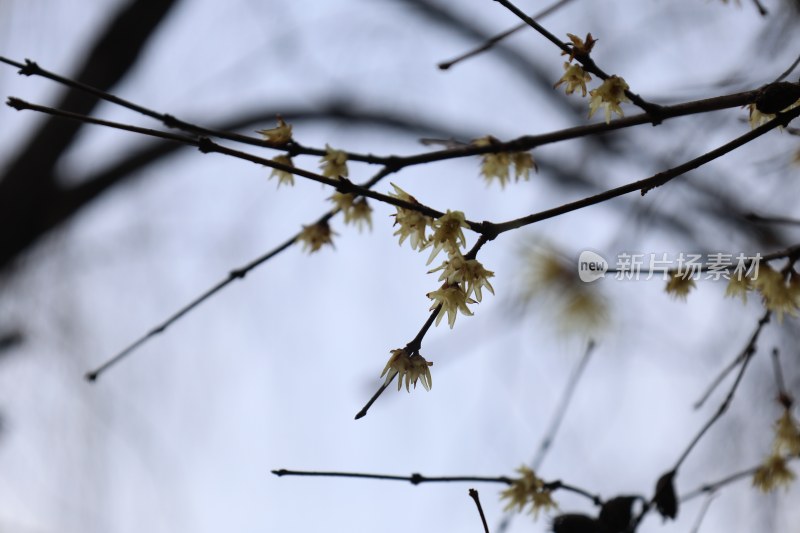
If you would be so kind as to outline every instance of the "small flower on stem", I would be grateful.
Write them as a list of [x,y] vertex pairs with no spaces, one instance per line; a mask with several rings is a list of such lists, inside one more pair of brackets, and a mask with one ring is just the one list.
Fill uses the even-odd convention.
[[439,289],[426,294],[428,298],[434,301],[430,309],[431,311],[441,305],[441,309],[435,321],[435,325],[439,325],[445,313],[447,313],[449,326],[452,330],[459,310],[464,316],[472,316],[473,314],[466,305],[469,303],[477,303],[471,299],[459,284],[451,285],[446,283]]
[[665,291],[676,299],[685,301],[690,291],[697,286],[690,273],[686,272],[671,272],[671,277],[667,283]]
[[398,374],[398,392],[402,387],[403,379],[405,378],[406,389],[409,393],[412,383],[415,389],[419,379],[426,390],[430,390],[432,386],[432,380],[429,368],[433,363],[426,360],[418,353],[410,356],[405,349],[391,350],[391,355],[380,377],[386,375],[386,379],[385,383],[387,384]]
[[[425,232],[427,227],[432,224],[432,218],[410,209],[396,207],[395,221],[394,225],[400,226],[393,235],[400,237],[399,244],[402,245],[406,238],[410,238],[410,244],[413,249],[423,250],[427,244],[427,238]],[[391,184],[395,192],[388,195],[410,203],[415,204],[419,203],[415,198],[404,191],[395,184]]]
[[776,454],[785,453],[792,456],[796,456],[800,455],[800,425],[797,420],[793,417],[789,408],[785,408],[783,414],[778,420],[775,425],[775,431],[774,450]]
[[269,142],[276,145],[284,145],[288,143],[292,140],[292,126],[284,121],[280,115],[278,115],[277,120],[278,126],[274,128],[259,130],[256,132],[260,134]]
[[753,477],[753,485],[757,487],[764,492],[769,492],[781,485],[787,487],[795,478],[795,474],[788,468],[785,458],[777,454],[772,454],[766,458],[764,462],[756,471]]
[[466,246],[466,239],[461,228],[468,228],[465,217],[463,212],[447,210],[446,214],[432,221],[431,225],[433,233],[427,242],[425,247],[433,247],[432,251],[427,263],[429,265],[442,249],[449,255],[460,253],[460,247]]
[[494,273],[485,269],[481,263],[475,259],[466,260],[460,253],[451,255],[449,259],[440,266],[428,272],[431,273],[442,270],[439,280],[451,285],[458,283],[462,283],[465,287],[465,291],[468,297],[474,294],[475,298],[479,303],[482,299],[482,288],[485,287],[494,295],[493,288],[487,278],[493,277]]
[[345,152],[331,148],[327,143],[326,146],[326,155],[322,157],[320,167],[322,171],[322,175],[329,178],[338,179],[341,177],[348,177],[347,159],[347,155]]
[[551,491],[546,488],[544,482],[539,478],[535,474],[531,469],[524,465],[517,469],[521,476],[513,480],[509,488],[501,492],[501,499],[505,499],[509,500],[503,511],[513,510],[516,507],[517,512],[521,512],[527,504],[531,505],[530,512],[537,518],[540,511],[543,510],[547,511],[558,508],[556,502],[552,499]]
[[343,212],[345,224],[349,224],[354,223],[361,232],[365,224],[372,230],[372,221],[371,217],[372,209],[367,202],[366,198],[360,198],[356,200],[354,194],[336,192],[330,199]]
[[630,88],[623,78],[616,76],[611,76],[605,80],[601,86],[590,91],[591,96],[589,118],[603,105],[605,108],[605,122],[609,123],[611,118],[612,111],[622,117],[624,114],[620,106],[621,102],[630,102],[625,93]]
[[730,298],[740,297],[745,304],[747,300],[747,292],[753,289],[752,280],[744,274],[741,275],[731,275],[729,282],[726,288],[725,297],[732,297]]
[[567,32],[568,37],[572,43],[567,43],[571,50],[569,54],[566,52],[562,51],[561,55],[569,55],[568,63],[571,63],[576,56],[588,56],[593,48],[597,40],[592,37],[591,33],[587,33],[585,40],[583,40],[575,35]]
[[332,237],[335,233],[330,228],[327,222],[319,223],[307,226],[304,225],[302,230],[297,239],[303,246],[303,250],[312,253],[318,251],[323,245],[327,244],[333,247]]
[[590,75],[584,70],[580,64],[571,64],[568,62],[564,62],[563,66],[565,71],[564,75],[557,81],[553,88],[557,88],[563,84],[566,84],[565,93],[569,95],[573,94],[576,89],[580,88],[583,97],[587,96],[587,90],[586,83],[592,80]]
[[[285,184],[290,186],[294,186],[294,177],[290,172],[277,169],[273,169],[270,175],[271,180],[273,176],[278,178],[278,187]],[[293,160],[287,155],[278,155],[271,160],[274,162],[293,167]]]

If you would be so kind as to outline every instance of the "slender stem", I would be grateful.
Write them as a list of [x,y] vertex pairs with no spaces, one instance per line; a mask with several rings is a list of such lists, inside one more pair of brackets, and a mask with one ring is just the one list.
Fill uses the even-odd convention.
[[780,82],[786,78],[800,63],[800,55],[799,55],[790,66],[780,75],[774,80],[774,83]]
[[582,357],[573,371],[569,378],[557,407],[550,422],[548,429],[545,433],[534,457],[531,464],[531,468],[535,471],[539,470],[543,461],[550,449],[560,426],[564,419],[570,403],[577,389],[577,386],[583,373],[596,346],[594,340],[590,340]]
[[778,389],[778,401],[787,409],[791,409],[794,402],[793,396],[788,391],[786,387],[780,362],[780,353],[777,347],[774,347],[771,354],[772,355],[771,359],[776,385]]
[[490,533],[483,509],[480,502],[479,495],[478,491],[474,488],[470,488],[468,492],[470,497],[472,498],[475,503],[481,519],[485,533]]
[[[507,30],[497,34],[492,37],[479,46],[468,51],[448,61],[441,62],[437,65],[439,69],[446,70],[459,63],[465,60],[478,55],[490,49],[504,39],[522,29],[528,27],[527,23],[523,22]],[[535,20],[543,18],[572,1],[573,0],[559,0],[531,16]]]
[[698,533],[702,523],[709,509],[711,504],[714,500],[715,495],[712,491],[706,499],[699,513],[694,526],[691,531],[691,533]]
[[506,477],[464,476],[449,476],[431,477],[422,475],[418,473],[414,473],[409,476],[344,472],[320,471],[301,471],[282,469],[271,471],[275,476],[337,477],[385,480],[396,481],[407,481],[414,485],[423,483],[440,482],[476,482],[499,483],[510,484],[512,480]]
[[[604,81],[611,76],[606,73],[586,54],[578,53],[565,43],[556,37],[537,22],[523,12],[511,2],[508,0],[494,0],[502,5],[562,50],[565,54],[573,56],[583,66],[584,70],[593,74]],[[662,120],[661,111],[661,107],[646,101],[637,94],[627,89],[625,93],[631,101],[642,109],[650,116],[650,120],[654,125],[659,124]]]
[[681,455],[673,468],[673,472],[677,472],[680,467],[692,450],[705,434],[728,409],[743,377],[749,362],[756,351],[756,344],[764,326],[770,321],[771,311],[767,310],[758,322],[757,326],[750,338],[743,352],[744,355],[739,372],[726,397],[716,412],[703,427],[690,443]]

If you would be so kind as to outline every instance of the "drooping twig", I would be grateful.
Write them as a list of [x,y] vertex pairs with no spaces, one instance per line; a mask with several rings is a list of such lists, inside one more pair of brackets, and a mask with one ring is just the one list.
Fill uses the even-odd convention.
[[480,502],[479,495],[478,491],[474,488],[470,488],[468,492],[470,497],[472,498],[475,503],[481,519],[485,533],[490,533],[483,509]]
[[[419,353],[422,345],[422,341],[437,317],[442,311],[442,305],[440,304],[431,311],[427,319],[415,337],[408,343],[404,349],[409,354]],[[364,406],[355,416],[355,421],[365,417],[369,409],[387,388],[390,380],[378,388],[376,392]],[[478,240],[468,253],[464,255],[465,260],[474,259],[479,251],[493,236],[489,236],[482,234]],[[484,222],[485,226],[491,228],[492,224]]]
[[744,218],[750,222],[761,223],[781,224],[794,225],[800,225],[800,219],[790,218],[791,217],[769,216],[765,216],[759,215],[755,213],[748,213]]
[[[528,27],[527,23],[523,22],[511,28],[495,35],[479,46],[468,51],[450,60],[441,62],[437,65],[439,69],[446,70],[459,63],[465,60],[478,55],[490,49],[509,36],[524,28]],[[533,20],[538,20],[547,16],[573,0],[558,0],[532,16]]]

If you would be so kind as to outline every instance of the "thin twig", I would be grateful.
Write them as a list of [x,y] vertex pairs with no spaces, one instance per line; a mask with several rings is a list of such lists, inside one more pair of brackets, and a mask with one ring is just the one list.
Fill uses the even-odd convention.
[[496,224],[495,228],[500,233],[555,217],[590,206],[595,205],[632,192],[640,191],[643,195],[654,188],[664,185],[669,181],[716,159],[734,150],[795,118],[800,115],[800,106],[788,112],[779,115],[774,119],[717,148],[687,162],[644,179],[605,191],[599,194],[513,220]]
[[763,216],[753,213],[748,213],[743,217],[747,220],[751,222],[762,223],[783,224],[792,225],[800,225],[800,220],[792,218],[787,217],[769,216]]
[[771,359],[776,385],[778,389],[778,401],[787,409],[791,409],[794,402],[794,398],[788,391],[786,387],[780,362],[780,353],[777,347],[774,347],[771,354],[772,355]]
[[691,531],[691,533],[698,533],[701,525],[715,497],[715,493],[711,492],[705,501],[699,513],[694,526]]
[[[437,65],[439,69],[446,70],[459,63],[465,60],[478,55],[485,51],[489,50],[502,40],[522,29],[528,27],[527,23],[523,22],[490,38],[481,45],[466,52],[448,61],[441,62]],[[559,0],[540,11],[532,16],[533,19],[538,20],[547,16],[573,0]]]
[[577,389],[577,386],[583,373],[596,346],[595,340],[590,340],[582,357],[571,374],[565,387],[558,405],[551,419],[550,424],[544,435],[531,464],[531,468],[535,471],[539,470],[543,461],[550,449],[560,426],[564,419],[570,403]]
[[[603,80],[607,80],[610,76],[600,68],[588,54],[581,53],[575,50],[559,39],[530,17],[508,0],[494,0],[506,8],[554,44],[566,54],[572,56],[583,66],[584,70],[594,75]],[[650,122],[656,125],[662,121],[661,112],[661,107],[657,105],[646,101],[639,95],[627,89],[625,93],[632,102],[646,112],[650,117]]]
[[800,63],[800,54],[789,67],[780,75],[775,79],[773,83],[776,83],[784,80]]
[[[415,472],[409,476],[345,472],[321,471],[303,471],[280,469],[270,471],[277,476],[334,477],[340,477],[397,481],[405,481],[415,485],[434,482],[478,482],[512,484],[514,479],[504,476],[448,476],[430,477]],[[544,483],[544,489],[551,491],[563,490],[583,496],[594,502],[602,502],[600,497],[584,489],[563,482],[559,480]]]
[[407,481],[413,485],[417,485],[422,483],[441,482],[481,482],[511,484],[512,480],[506,477],[464,476],[447,476],[431,477],[416,473],[406,476],[344,472],[320,471],[301,471],[282,469],[272,471],[273,474],[279,477],[286,476],[327,477],[340,477],[383,480],[398,481]]
[[475,503],[481,519],[485,533],[490,533],[483,509],[480,502],[479,495],[478,491],[474,488],[470,488],[468,492],[470,497],[472,498]]
[[702,428],[680,456],[672,470],[673,472],[677,472],[680,467],[695,446],[720,417],[726,412],[730,405],[747,368],[749,362],[756,351],[756,344],[764,326],[770,321],[771,311],[767,310],[758,322],[757,326],[742,353],[744,354],[739,371],[733,384],[726,397],[716,412]]

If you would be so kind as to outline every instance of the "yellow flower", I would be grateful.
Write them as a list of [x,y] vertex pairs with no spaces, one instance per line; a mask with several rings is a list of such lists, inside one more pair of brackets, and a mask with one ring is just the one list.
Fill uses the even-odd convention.
[[622,117],[624,114],[620,106],[621,102],[631,102],[624,92],[630,88],[623,78],[616,76],[611,76],[605,80],[601,86],[590,91],[591,96],[589,117],[590,119],[601,105],[605,107],[605,119],[606,123],[610,122],[612,111]]
[[752,103],[747,106],[749,111],[749,123],[752,130],[775,118],[776,114],[766,114],[759,111],[758,110],[755,103]]
[[[270,175],[271,180],[273,176],[278,178],[278,187],[284,184],[291,186],[294,186],[294,177],[290,172],[277,169],[273,169]],[[289,166],[294,166],[291,158],[287,155],[278,155],[271,160],[274,162]]]
[[326,155],[322,157],[320,167],[322,171],[322,175],[329,178],[338,179],[341,177],[348,177],[349,173],[346,163],[347,159],[347,155],[345,152],[331,148],[327,143],[326,146]]
[[755,288],[760,292],[765,308],[776,313],[779,322],[782,322],[785,312],[795,317],[800,299],[800,280],[793,271],[787,284],[783,274],[772,269],[767,263],[760,267],[758,275],[752,282]]
[[786,459],[776,454],[772,454],[766,458],[764,462],[755,472],[753,478],[753,485],[757,487],[764,492],[769,492],[782,485],[786,487],[795,479],[795,474],[790,470],[786,464]]
[[519,180],[520,178],[529,179],[531,169],[538,173],[538,167],[531,153],[529,152],[515,152],[510,154],[511,158],[511,161],[515,168],[515,180]]
[[597,284],[588,284],[581,281],[575,264],[559,253],[550,245],[545,244],[523,249],[525,254],[522,258],[522,276],[517,293],[521,305],[546,309],[550,317],[556,317],[555,321],[549,319],[547,323],[554,323],[562,334],[575,333],[593,336],[602,333],[609,320],[609,310]]
[[580,88],[584,98],[587,94],[587,90],[586,83],[592,80],[591,76],[578,64],[571,64],[568,62],[564,62],[563,66],[565,73],[553,87],[556,88],[566,83],[565,93],[569,95],[573,94],[576,89]]
[[330,228],[327,222],[322,222],[308,226],[303,225],[303,229],[298,236],[297,240],[302,243],[304,251],[308,250],[310,254],[317,251],[326,244],[333,246],[332,237],[335,233]]
[[567,32],[567,35],[571,42],[566,44],[572,49],[570,53],[562,51],[561,55],[569,55],[568,61],[571,63],[576,56],[589,55],[597,40],[592,37],[591,33],[587,34],[585,41],[573,34]]
[[671,273],[671,277],[666,286],[665,291],[676,299],[682,300],[686,300],[689,293],[696,285],[689,272],[681,273],[676,271]]
[[345,224],[355,223],[360,232],[366,224],[372,230],[372,222],[371,217],[372,209],[367,202],[366,198],[360,198],[356,200],[354,194],[336,192],[330,199],[343,212]]
[[432,221],[431,225],[433,233],[424,247],[433,247],[432,252],[426,264],[431,263],[435,257],[441,250],[445,250],[448,255],[452,255],[460,252],[459,248],[466,245],[466,239],[461,228],[468,228],[463,212],[447,210],[446,214]]
[[[502,188],[510,181],[510,168],[513,164],[515,168],[515,181],[519,181],[520,177],[528,181],[531,170],[538,171],[538,168],[532,155],[528,152],[498,152],[483,154],[481,164],[481,174],[489,185],[495,178],[499,181]],[[481,147],[486,146],[496,145],[501,142],[492,136],[485,136],[472,141],[472,145]]]
[[451,285],[458,283],[463,283],[465,287],[465,291],[468,297],[474,293],[475,297],[479,303],[482,299],[482,288],[485,287],[494,295],[493,288],[487,278],[493,277],[494,273],[485,269],[481,263],[475,259],[466,260],[460,253],[451,255],[449,259],[440,266],[428,272],[431,273],[442,270],[439,280]]
[[398,375],[398,392],[402,387],[403,379],[405,378],[406,389],[410,393],[410,385],[413,384],[415,389],[418,379],[422,382],[423,387],[427,390],[430,390],[432,386],[432,380],[429,368],[433,363],[425,360],[421,355],[417,354],[409,356],[405,349],[391,350],[391,355],[380,377],[386,376],[387,385],[395,375]]
[[743,274],[742,275],[732,274],[727,285],[725,293],[725,297],[740,297],[745,304],[747,300],[747,292],[753,288],[750,278]]
[[538,513],[543,509],[546,511],[559,508],[553,500],[551,495],[551,491],[546,488],[544,482],[536,476],[534,472],[528,467],[523,465],[516,470],[522,475],[519,478],[513,479],[509,488],[501,492],[501,499],[505,499],[509,500],[503,511],[513,510],[516,507],[517,512],[521,512],[527,504],[531,504],[531,513],[538,518]]
[[278,115],[277,120],[278,126],[274,128],[259,130],[256,132],[260,134],[269,142],[276,145],[284,145],[288,143],[292,140],[292,126],[284,121],[280,115]]
[[472,316],[473,314],[466,305],[469,303],[477,303],[470,298],[461,286],[457,284],[451,285],[446,283],[439,289],[426,294],[428,298],[434,301],[430,309],[431,311],[442,305],[434,324],[438,326],[446,312],[448,316],[448,322],[451,329],[453,328],[459,310],[464,316]]
[[[395,221],[394,225],[400,226],[393,235],[400,237],[399,244],[402,245],[406,238],[410,238],[410,244],[413,249],[423,250],[427,244],[427,238],[425,232],[427,227],[432,224],[432,218],[413,210],[396,207]],[[396,185],[392,183],[395,192],[388,195],[413,204],[419,203],[415,198],[404,191]]]
[[785,452],[787,455],[796,456],[800,455],[800,425],[796,419],[791,414],[790,409],[786,408],[783,414],[778,420],[775,425],[775,431],[774,450],[775,454],[780,454]]

